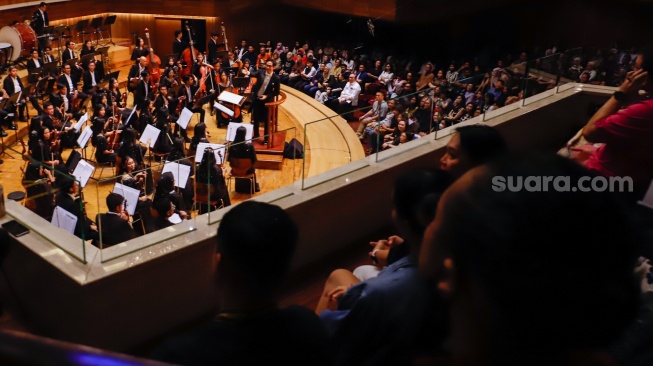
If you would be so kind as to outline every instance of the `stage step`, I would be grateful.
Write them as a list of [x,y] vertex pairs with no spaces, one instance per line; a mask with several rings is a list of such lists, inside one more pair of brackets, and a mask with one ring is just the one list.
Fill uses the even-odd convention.
[[260,169],[281,170],[283,162],[283,155],[260,153],[255,154],[257,155],[256,169]]

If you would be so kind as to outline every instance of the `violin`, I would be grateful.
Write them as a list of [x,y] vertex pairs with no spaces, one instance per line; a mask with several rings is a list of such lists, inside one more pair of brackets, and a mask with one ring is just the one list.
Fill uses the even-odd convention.
[[148,43],[149,55],[146,57],[148,62],[148,69],[150,76],[150,81],[152,89],[156,89],[156,86],[159,82],[161,76],[160,69],[161,60],[157,55],[152,52],[150,37],[148,28],[145,28],[145,33]]
[[[234,114],[231,118],[227,113],[221,111],[222,116],[226,119],[232,118],[235,119],[239,119],[241,115],[241,110],[239,105],[235,104],[227,103],[222,103],[224,104],[234,112]],[[239,94],[239,92],[237,88],[233,86],[232,79],[232,75],[230,75],[229,78],[229,86],[224,90],[235,94]]]
[[186,21],[185,26],[188,33],[189,41],[189,47],[184,50],[181,55],[181,59],[186,63],[187,67],[180,70],[180,76],[185,76],[191,74],[191,67],[194,61],[199,53],[200,52],[193,47],[192,35],[188,21]]

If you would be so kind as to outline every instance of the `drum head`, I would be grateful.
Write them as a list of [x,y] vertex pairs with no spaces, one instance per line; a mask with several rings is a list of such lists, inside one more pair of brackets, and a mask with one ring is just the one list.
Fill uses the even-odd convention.
[[15,61],[20,55],[21,51],[22,43],[20,35],[13,27],[9,26],[5,26],[0,29],[0,42],[9,43],[13,48],[13,52],[12,56],[11,61]]

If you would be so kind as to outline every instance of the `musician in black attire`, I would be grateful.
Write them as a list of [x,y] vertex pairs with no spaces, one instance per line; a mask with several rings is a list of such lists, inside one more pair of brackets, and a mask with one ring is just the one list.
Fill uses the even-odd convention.
[[[256,182],[256,178],[254,165],[257,160],[256,153],[253,146],[250,142],[245,142],[246,134],[246,128],[242,126],[237,128],[234,140],[228,151],[229,161],[232,159],[251,159],[252,167],[245,174],[254,174],[255,180],[255,189],[258,193],[260,190],[259,184]],[[236,189],[238,192],[238,183]],[[246,193],[251,193],[247,191]]]
[[36,71],[36,69],[37,69],[43,66],[42,60],[40,59],[39,58],[38,51],[35,47],[31,52],[31,58],[28,59],[26,64],[28,71],[30,75]]
[[95,158],[98,163],[115,163],[117,154],[109,148],[107,138],[103,134],[99,134],[96,138],[96,149]]
[[137,236],[135,231],[129,223],[129,216],[124,206],[124,198],[120,194],[114,193],[110,193],[106,199],[106,204],[109,211],[105,214],[100,214],[96,215],[96,222],[99,227],[100,231],[102,247],[105,248],[114,245],[119,244],[132,239]]
[[[45,2],[41,2],[38,9],[34,13],[30,25],[34,30],[38,36],[41,36],[45,34],[44,29],[45,27],[49,26],[49,20],[48,15],[46,10],[47,6]],[[39,44],[39,51],[44,52],[47,42],[47,37],[40,37],[38,38]]]
[[154,202],[152,205],[154,209],[150,211],[156,216],[147,216],[144,218],[145,222],[146,232],[149,233],[166,228],[173,225],[168,219],[175,213],[175,206],[168,197],[162,197]]
[[44,63],[45,64],[49,63],[54,62],[56,61],[55,57],[52,55],[52,51],[51,47],[45,47],[44,55],[43,55],[42,59]]
[[136,85],[134,93],[134,103],[137,109],[142,112],[149,106],[149,102],[152,100],[153,96],[151,88],[149,84],[149,74],[146,70],[141,73],[142,80]]
[[[231,205],[229,194],[222,169],[222,161],[218,166],[214,152],[208,149],[205,149],[201,162],[197,171],[197,183],[202,184],[208,184],[213,187],[213,195],[210,197],[210,201],[217,201],[221,203],[217,205],[226,207]],[[213,209],[207,209],[207,204],[203,201],[200,205],[199,214],[205,213]]]
[[83,91],[85,94],[89,94],[93,96],[95,103],[98,96],[98,92],[97,88],[93,89],[95,87],[100,83],[102,79],[102,75],[96,70],[96,64],[93,60],[87,64],[88,69],[83,75]]
[[184,86],[180,90],[180,95],[179,100],[185,100],[185,106],[194,113],[200,113],[200,122],[204,123],[205,119],[205,112],[203,108],[199,107],[193,108],[195,100],[194,99],[198,89],[198,86],[194,85],[194,79],[189,75],[185,75],[183,79]]
[[[26,103],[30,102],[39,115],[43,112],[43,111],[35,98],[30,98],[26,95],[26,91],[18,75],[18,71],[15,65],[8,68],[8,73],[7,77],[3,80],[3,87],[6,92],[10,97],[19,91],[22,92],[21,97],[21,102],[19,110],[20,115],[19,120],[27,123],[27,119],[25,115],[26,107],[27,107]],[[15,108],[13,108],[12,112],[15,113]]]
[[147,61],[146,57],[140,57],[137,62],[130,69],[128,75],[128,91],[134,92],[135,86],[140,81],[143,72],[148,70],[147,67]]
[[167,198],[172,202],[175,207],[174,213],[176,213],[183,219],[190,217],[185,210],[185,204],[182,196],[175,191],[175,184],[174,175],[170,172],[164,172],[157,182],[153,203],[156,208],[157,204],[157,201]]
[[259,70],[255,76],[258,78],[252,89],[251,97],[252,99],[251,109],[252,107],[252,119],[254,127],[254,138],[259,138],[259,123],[264,123],[264,144],[268,144],[268,138],[269,130],[267,117],[268,115],[265,103],[274,101],[276,96],[278,96],[280,91],[280,77],[274,73],[274,63],[269,59],[266,63],[266,70]]
[[81,112],[76,113],[72,113],[70,96],[66,94],[67,88],[63,85],[59,84],[57,93],[51,94],[50,97],[50,102],[44,103],[45,114],[44,114],[46,121],[49,116],[48,110],[50,103],[54,109],[54,115],[61,123],[65,123],[62,131],[63,135],[61,137],[63,147],[72,148],[76,146],[76,141],[79,135],[74,129],[74,125],[70,122],[72,118],[78,118],[82,116]]
[[173,54],[176,54],[178,58],[184,50],[188,47],[188,43],[184,40],[183,39],[183,34],[181,30],[177,30],[174,32],[175,38],[173,42],[172,48],[173,50]]
[[207,48],[208,52],[208,62],[212,64],[214,64],[217,57],[218,47],[224,47],[224,43],[219,44],[218,41],[219,37],[219,33],[214,31],[215,32],[211,32],[211,38],[208,42]]
[[87,219],[83,210],[81,200],[77,195],[79,192],[79,186],[76,180],[75,180],[70,177],[61,176],[57,178],[60,191],[57,193],[55,201],[56,205],[64,209],[77,217],[77,221],[74,232],[74,235],[85,240],[95,240],[99,239],[99,234],[97,230],[97,226]]
[[149,49],[144,45],[144,41],[140,36],[137,40],[137,45],[134,49],[131,56],[131,60],[136,61],[141,57],[147,57],[149,54]]
[[[170,132],[170,125],[168,119],[169,115],[166,109],[161,109],[156,112],[156,122],[155,127],[161,131],[158,136],[157,140],[154,146],[153,151],[157,153],[167,154],[171,151],[172,147],[171,137]],[[159,159],[156,156],[155,159]]]

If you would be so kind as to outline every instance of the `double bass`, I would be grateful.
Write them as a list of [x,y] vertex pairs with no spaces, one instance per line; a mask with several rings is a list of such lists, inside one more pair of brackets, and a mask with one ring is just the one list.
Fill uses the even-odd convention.
[[190,28],[188,21],[186,21],[185,26],[188,33],[189,41],[189,47],[184,50],[181,55],[181,59],[186,63],[187,67],[180,70],[180,75],[182,76],[191,75],[191,68],[199,52],[193,46],[192,36]]
[[158,84],[161,76],[160,71],[160,67],[161,61],[159,57],[152,52],[150,37],[148,28],[145,28],[145,33],[148,43],[149,56],[146,56],[148,63],[148,71],[150,75],[150,80],[151,86],[154,90]]

